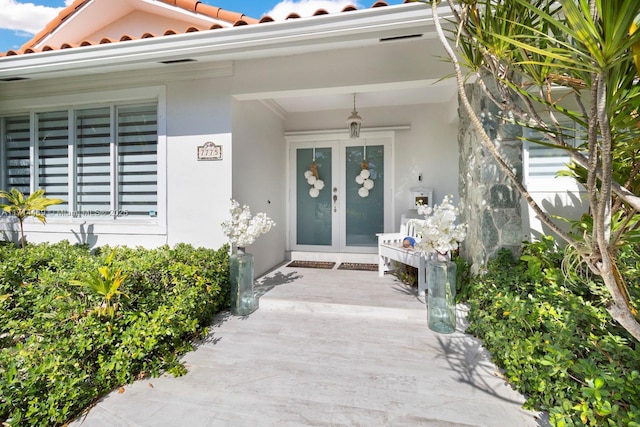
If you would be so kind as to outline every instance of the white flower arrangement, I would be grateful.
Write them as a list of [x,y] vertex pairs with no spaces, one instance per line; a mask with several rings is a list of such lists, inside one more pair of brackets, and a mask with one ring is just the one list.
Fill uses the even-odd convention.
[[310,197],[314,198],[318,197],[320,192],[325,186],[324,182],[319,177],[317,169],[317,165],[314,160],[309,170],[305,171],[304,176],[310,186],[311,185],[309,192]]
[[451,204],[452,195],[448,195],[443,198],[441,205],[437,205],[433,208],[426,205],[418,205],[418,213],[426,218],[424,222],[415,224],[417,233],[420,238],[415,245],[415,250],[423,252],[423,253],[445,255],[458,249],[459,245],[466,237],[467,224],[455,224],[459,213],[459,209]]
[[363,186],[358,190],[359,196],[363,198],[368,197],[370,191],[374,186],[374,182],[372,178],[371,179],[371,174],[368,168],[368,162],[363,161],[361,165],[362,168],[360,173],[355,179],[356,183]]
[[252,217],[249,206],[245,205],[241,208],[239,203],[232,198],[230,211],[231,215],[231,221],[224,221],[221,225],[224,232],[232,243],[239,247],[243,248],[255,242],[257,237],[270,231],[271,228],[276,225],[274,221],[269,218],[265,213],[259,213]]

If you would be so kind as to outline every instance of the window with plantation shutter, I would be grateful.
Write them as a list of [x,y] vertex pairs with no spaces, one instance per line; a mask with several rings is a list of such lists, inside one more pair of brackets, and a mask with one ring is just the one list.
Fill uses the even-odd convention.
[[101,220],[126,219],[130,220],[158,218],[158,103],[154,102],[103,105],[92,108],[68,109],[0,117],[0,179],[2,186],[8,189],[15,187],[26,195],[30,194],[31,189],[44,189],[46,197],[63,199],[64,203],[47,209],[48,218],[63,217],[81,218],[86,217]]
[[[524,145],[526,152],[526,160],[527,182],[555,179],[558,172],[562,170],[568,170],[567,166],[570,162],[570,155],[564,150],[537,143],[534,141],[543,141],[548,142],[542,133],[532,129],[525,128],[523,135],[526,141]],[[562,132],[566,133],[564,138],[567,143],[574,147],[578,147],[582,142],[581,138],[582,132],[580,128],[576,129],[567,128]]]
[[155,105],[149,106],[123,107],[118,109],[118,207],[118,211],[126,211],[129,216],[155,216],[157,209],[157,114]]
[[75,209],[80,212],[103,211],[110,211],[111,201],[111,154],[110,135],[111,129],[110,108],[79,110],[76,114],[76,203]]
[[3,123],[4,143],[4,157],[5,183],[6,191],[15,188],[25,194],[30,193],[30,118],[28,114],[23,116],[11,117],[4,119]]
[[67,210],[68,190],[68,157],[69,134],[68,111],[61,111],[42,113],[37,114],[37,188],[45,190],[45,196],[49,198],[58,198],[66,202],[56,206],[56,210]]

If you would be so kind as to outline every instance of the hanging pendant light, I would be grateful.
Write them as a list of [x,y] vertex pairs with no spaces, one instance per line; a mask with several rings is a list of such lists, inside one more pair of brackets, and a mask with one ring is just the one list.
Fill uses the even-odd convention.
[[354,92],[353,99],[353,110],[350,117],[346,120],[349,127],[350,138],[355,139],[359,138],[362,121],[362,118],[358,114],[356,110],[356,95]]

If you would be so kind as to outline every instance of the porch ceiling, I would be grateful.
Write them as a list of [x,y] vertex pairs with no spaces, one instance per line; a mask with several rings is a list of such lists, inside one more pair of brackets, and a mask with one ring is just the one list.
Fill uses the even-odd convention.
[[454,100],[457,93],[457,88],[453,79],[442,81],[429,81],[417,82],[409,88],[407,84],[389,85],[381,87],[370,86],[362,87],[337,88],[320,92],[313,92],[300,95],[283,94],[264,99],[275,103],[284,113],[299,113],[330,110],[351,110],[353,105],[353,93],[356,93],[356,109],[368,108],[437,103],[446,103]]

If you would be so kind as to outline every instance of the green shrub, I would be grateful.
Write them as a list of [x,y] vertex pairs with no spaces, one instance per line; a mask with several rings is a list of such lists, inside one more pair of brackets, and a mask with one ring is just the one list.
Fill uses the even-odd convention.
[[[507,251],[502,252],[489,264],[487,274],[473,279],[470,284],[469,332],[479,337],[493,356],[496,364],[503,369],[507,380],[527,397],[526,408],[547,411],[553,424],[559,426],[589,425],[640,426],[640,349],[638,343],[622,328],[613,323],[601,298],[587,296],[586,288],[597,288],[603,285],[592,281],[586,276],[570,274],[568,280],[562,269],[562,253],[554,249],[553,241],[548,238],[540,242],[525,245],[522,257],[515,261]],[[624,277],[637,277],[639,258],[637,248],[629,246],[622,249],[619,255],[625,266]],[[640,294],[638,282],[629,284],[633,299],[637,301]]]
[[101,316],[94,310],[103,303],[104,297],[86,288],[70,285],[70,281],[85,277],[105,264],[103,253],[112,249],[104,248],[91,255],[87,248],[63,243],[52,245],[28,245],[25,252],[6,246],[0,246],[0,418],[10,425],[60,425],[72,419],[98,397],[121,385],[142,377],[168,371],[178,375],[185,372],[177,357],[190,349],[194,339],[203,334],[217,312],[228,306],[228,258],[226,246],[217,251],[180,245],[173,248],[163,247],[154,250],[119,248],[113,257],[113,268],[127,276],[120,289],[130,297],[120,299],[120,306],[113,316]]
[[470,264],[461,257],[456,253],[452,258],[452,260],[456,265],[456,302],[459,302],[468,300],[470,296],[470,285],[471,275]]

